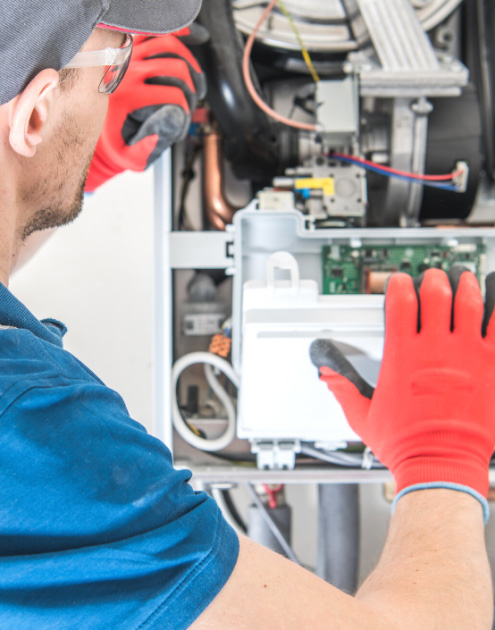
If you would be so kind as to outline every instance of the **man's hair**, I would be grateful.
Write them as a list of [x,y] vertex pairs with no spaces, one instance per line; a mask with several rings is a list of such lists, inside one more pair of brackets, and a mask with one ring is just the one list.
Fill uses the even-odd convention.
[[62,92],[68,92],[73,88],[77,81],[78,76],[77,69],[73,68],[63,69],[59,71],[59,80],[60,78],[59,87]]

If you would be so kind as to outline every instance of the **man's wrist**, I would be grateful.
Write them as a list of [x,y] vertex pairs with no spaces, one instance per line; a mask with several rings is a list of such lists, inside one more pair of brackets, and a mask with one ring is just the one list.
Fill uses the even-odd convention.
[[464,493],[471,496],[478,501],[482,505],[484,524],[486,525],[490,516],[490,509],[487,499],[482,495],[471,487],[460,484],[447,482],[426,482],[412,485],[402,489],[395,497],[392,506],[392,513],[393,513],[399,500],[406,495],[412,492],[425,490],[444,489]]

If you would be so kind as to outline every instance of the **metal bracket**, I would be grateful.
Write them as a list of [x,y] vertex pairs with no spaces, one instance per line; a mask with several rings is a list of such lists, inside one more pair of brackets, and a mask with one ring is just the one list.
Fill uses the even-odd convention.
[[433,47],[419,20],[410,0],[343,0],[348,15],[356,38],[362,45],[369,41],[372,49],[350,54],[348,72],[359,72],[361,96],[392,97],[445,96],[458,95],[462,87],[468,83],[469,71],[462,63],[447,56],[438,54]]
[[[416,100],[396,98],[393,103],[390,158],[390,162],[393,167],[407,171],[418,173],[424,172],[426,156],[428,125],[428,117],[433,105],[424,97]],[[419,217],[423,195],[423,186],[396,179],[389,179],[387,186],[387,192],[384,207],[384,212],[388,218],[387,223],[394,223],[398,220],[401,227],[416,227],[419,223]]]
[[224,269],[232,265],[232,251],[233,239],[231,231],[183,232],[169,232],[170,266],[174,269]]

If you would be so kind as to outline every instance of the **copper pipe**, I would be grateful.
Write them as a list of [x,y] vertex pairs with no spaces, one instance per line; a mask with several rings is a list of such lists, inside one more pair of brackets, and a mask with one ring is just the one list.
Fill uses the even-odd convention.
[[226,200],[223,188],[223,178],[221,152],[221,134],[216,131],[210,131],[204,135],[204,183],[205,213],[208,221],[216,230],[225,230],[225,226],[232,222],[233,216],[238,209],[234,207]]

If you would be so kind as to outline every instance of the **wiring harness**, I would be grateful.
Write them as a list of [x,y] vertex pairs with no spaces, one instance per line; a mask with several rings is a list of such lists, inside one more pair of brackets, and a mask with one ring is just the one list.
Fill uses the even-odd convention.
[[438,175],[428,175],[409,172],[396,169],[370,161],[360,157],[342,153],[332,152],[328,157],[336,161],[358,165],[365,169],[390,178],[394,178],[409,182],[456,192],[465,192],[467,181],[468,169],[467,164],[462,162],[458,163],[456,170],[448,174]]
[[[280,0],[271,0],[255,27],[249,36],[244,48],[242,68],[243,68],[243,76],[246,87],[250,95],[259,108],[263,110],[268,116],[281,123],[295,128],[307,131],[317,131],[317,126],[313,124],[298,122],[281,115],[267,105],[259,95],[256,90],[252,81],[250,71],[250,58],[253,45],[257,34],[260,28],[271,12]],[[318,79],[308,53],[298,32],[296,36],[302,46],[303,56],[307,64],[314,79]],[[286,16],[289,15],[284,6],[283,11]],[[294,22],[289,19],[292,27],[294,28]]]

